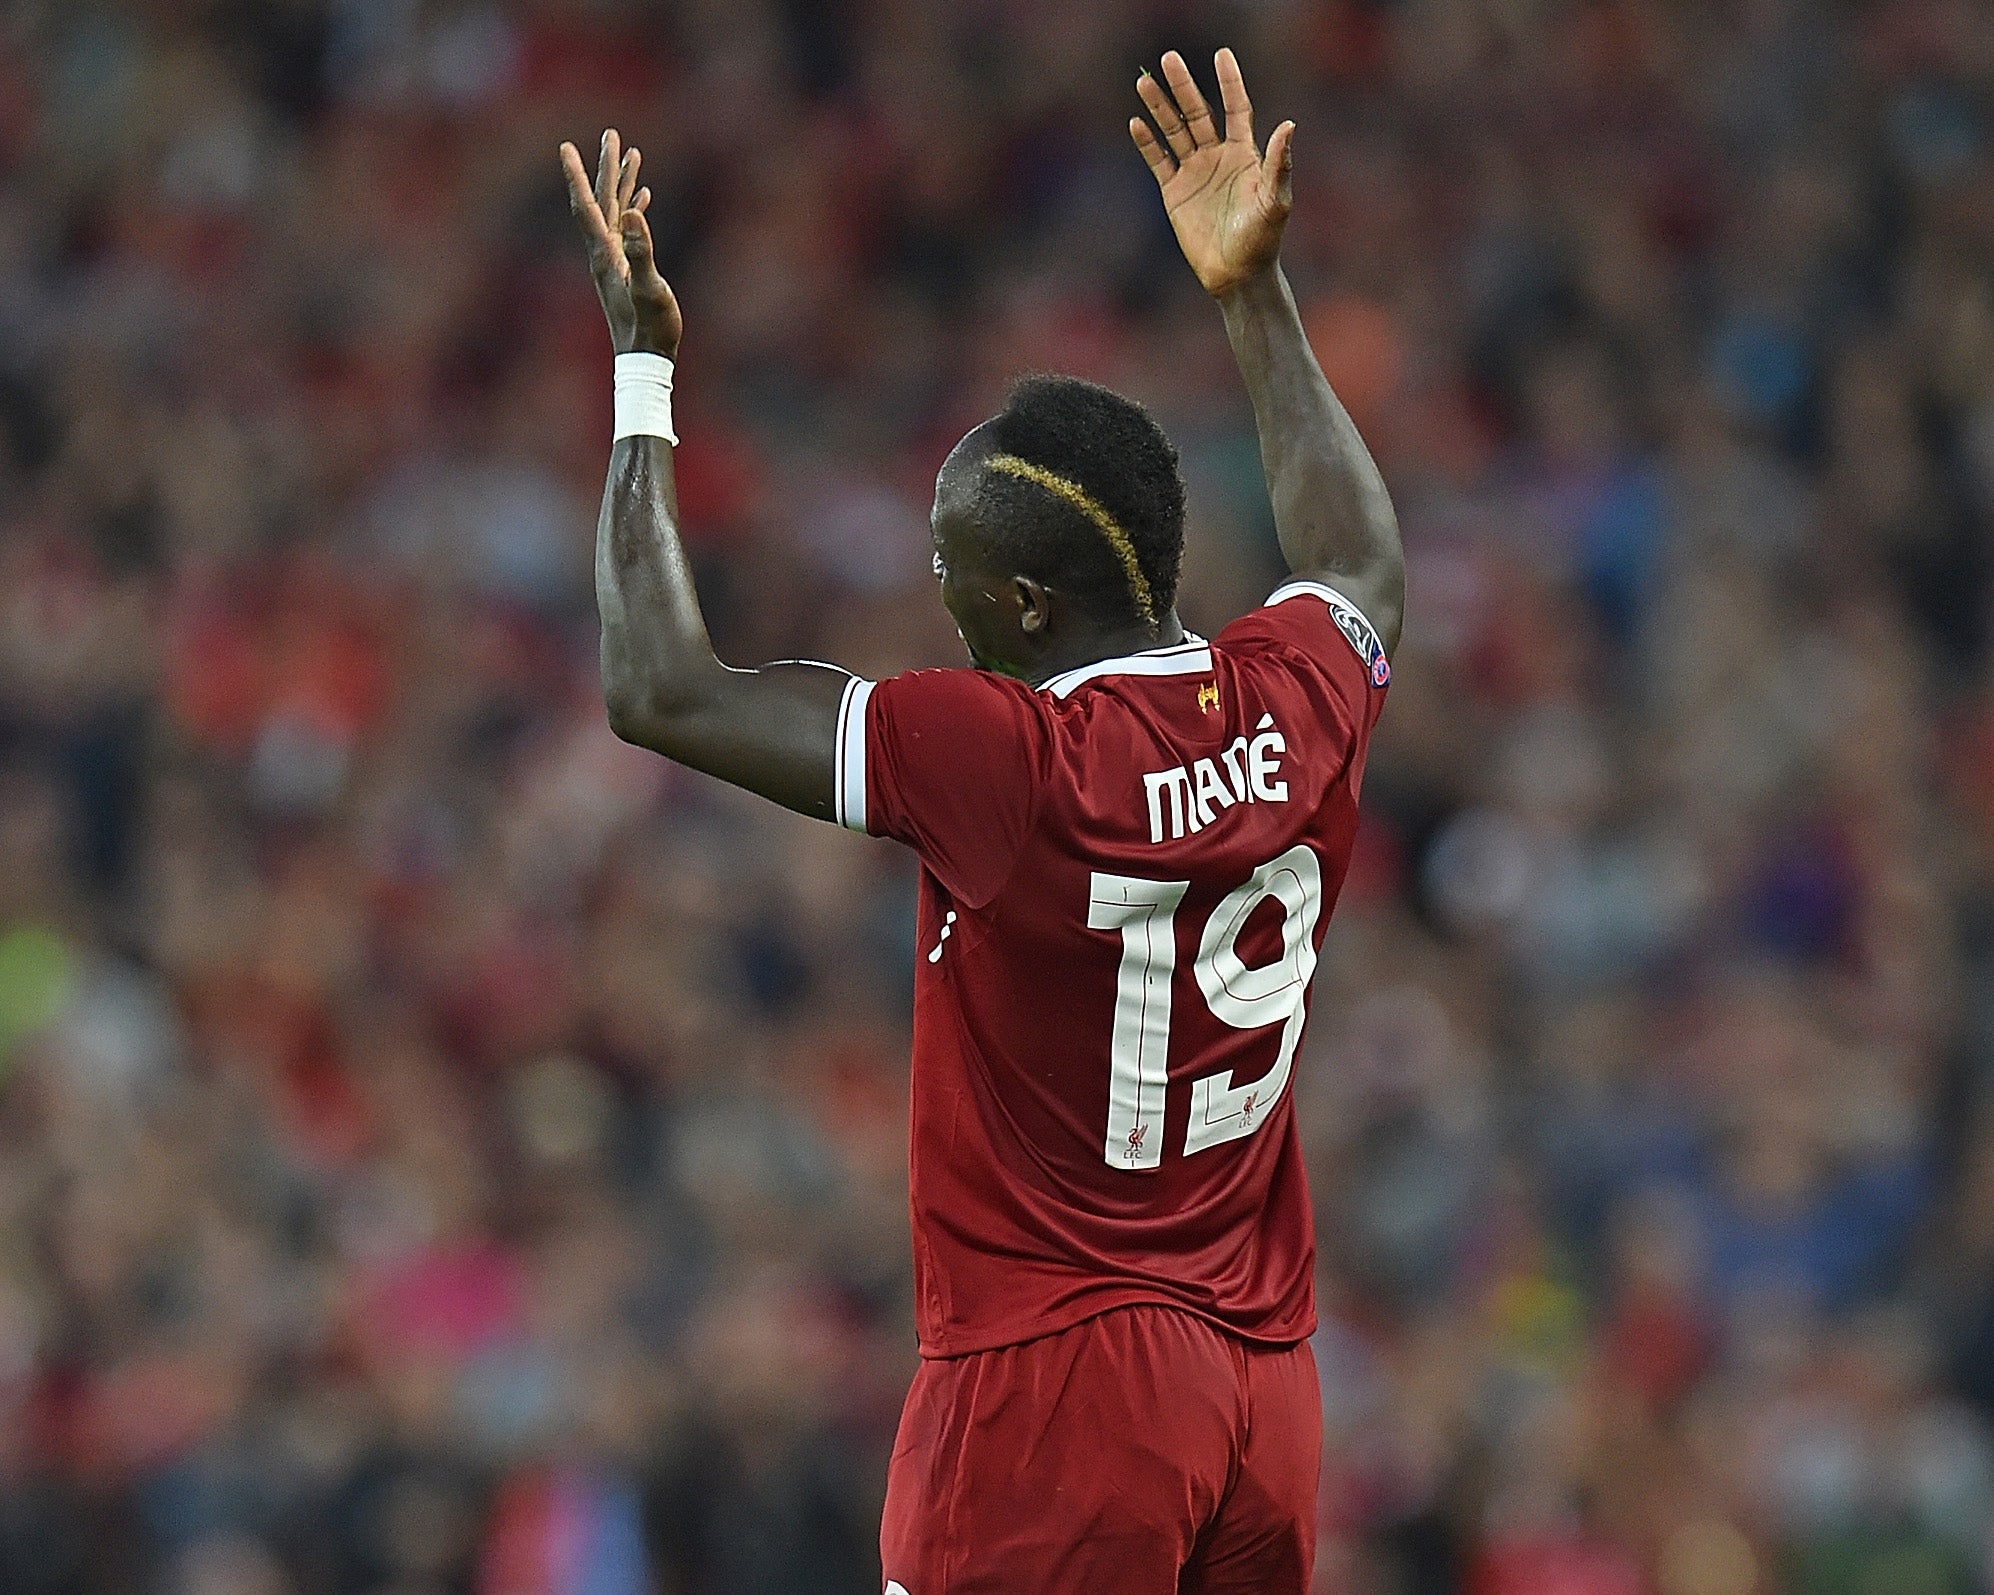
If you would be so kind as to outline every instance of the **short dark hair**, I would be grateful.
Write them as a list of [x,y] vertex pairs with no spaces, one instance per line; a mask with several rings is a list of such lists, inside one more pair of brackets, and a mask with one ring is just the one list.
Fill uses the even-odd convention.
[[[994,452],[984,461],[977,497],[979,524],[1017,562],[1020,572],[1060,587],[1096,618],[1160,620],[1174,605],[1183,551],[1185,492],[1175,447],[1143,406],[1100,385],[1070,376],[1033,374],[1015,383],[1003,411],[989,423]],[[1060,482],[1080,492],[1061,492]]]

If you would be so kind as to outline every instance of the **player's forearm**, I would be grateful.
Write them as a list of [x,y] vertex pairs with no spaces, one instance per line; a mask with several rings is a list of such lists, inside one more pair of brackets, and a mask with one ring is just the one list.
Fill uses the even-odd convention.
[[1220,297],[1227,331],[1254,409],[1278,537],[1286,561],[1295,573],[1338,578],[1383,634],[1388,648],[1397,641],[1403,606],[1403,559],[1396,517],[1381,476],[1354,423],[1331,388],[1306,339],[1292,293],[1278,265]]
[[601,631],[601,681],[610,723],[620,737],[654,747],[669,739],[672,726],[696,714],[713,695],[724,672],[712,650],[677,527],[677,511],[670,445],[660,437],[627,437],[614,444],[598,526],[595,571]]
[[816,818],[833,818],[837,726],[849,673],[820,663],[786,661],[753,669],[730,669],[717,659],[710,642],[678,531],[670,446],[660,438],[636,436],[615,443],[598,528],[595,578],[601,626],[601,679],[610,725],[619,737]]

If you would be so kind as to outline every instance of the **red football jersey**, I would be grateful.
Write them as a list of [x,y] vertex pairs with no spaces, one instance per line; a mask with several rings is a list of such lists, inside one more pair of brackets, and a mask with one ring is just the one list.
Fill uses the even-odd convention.
[[924,1355],[952,1356],[1033,1339],[1129,1302],[1174,1304],[1255,1342],[1290,1343],[1313,1331],[1313,1220],[1288,1085],[1318,948],[1351,855],[1365,752],[1390,674],[1377,632],[1350,601],[1319,583],[1295,581],[1218,635],[1074,669],[1035,688],[982,670],[928,670],[847,688],[838,734],[837,817],[851,827],[907,842],[921,857],[911,1107],[911,1200],[918,1329]]

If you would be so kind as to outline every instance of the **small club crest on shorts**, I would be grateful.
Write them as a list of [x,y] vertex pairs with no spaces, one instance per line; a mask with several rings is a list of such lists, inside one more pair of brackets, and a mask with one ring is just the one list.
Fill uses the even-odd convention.
[[1356,609],[1332,596],[1326,602],[1331,617],[1339,629],[1351,643],[1365,665],[1370,682],[1374,687],[1382,689],[1389,684],[1391,677],[1390,664],[1381,640],[1369,623]]

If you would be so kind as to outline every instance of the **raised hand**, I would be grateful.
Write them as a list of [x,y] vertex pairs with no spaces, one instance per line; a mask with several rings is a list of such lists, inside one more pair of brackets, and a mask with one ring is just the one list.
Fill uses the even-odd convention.
[[591,188],[580,154],[572,143],[561,143],[560,155],[572,210],[584,237],[592,272],[616,352],[646,352],[676,357],[683,322],[674,296],[656,268],[652,239],[645,214],[651,190],[636,186],[641,157],[637,148],[622,152],[616,129],[604,132],[595,182]]
[[1254,141],[1251,104],[1233,51],[1222,48],[1214,58],[1226,120],[1222,132],[1182,56],[1173,50],[1161,58],[1168,87],[1145,71],[1136,87],[1162,138],[1140,117],[1130,119],[1130,133],[1157,180],[1168,215],[1186,259],[1208,293],[1221,296],[1273,266],[1292,201],[1291,164],[1293,121],[1283,121],[1270,137],[1263,157]]

